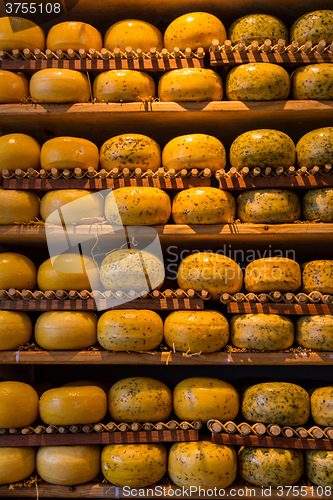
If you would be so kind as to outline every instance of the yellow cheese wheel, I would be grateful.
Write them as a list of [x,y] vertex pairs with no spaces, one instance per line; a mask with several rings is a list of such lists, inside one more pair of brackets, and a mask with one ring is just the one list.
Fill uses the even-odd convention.
[[68,486],[86,483],[93,480],[99,473],[101,468],[100,464],[101,454],[100,446],[96,445],[70,445],[66,446],[42,446],[37,450],[36,463],[37,472],[42,479],[48,483],[58,485]]
[[163,322],[160,316],[154,311],[141,309],[139,310],[129,309],[123,310],[114,310],[105,312],[100,318],[97,325],[97,338],[100,345],[105,349],[113,351],[141,351],[152,350],[159,346],[163,339]]
[[216,311],[204,310],[206,311],[175,311],[168,315],[164,323],[164,338],[169,347],[173,348],[177,351],[195,353],[202,352],[200,353],[215,352],[220,350],[227,344],[229,337],[229,325],[227,319],[220,313]]
[[178,286],[184,290],[193,289],[196,291],[206,290],[210,293],[213,299],[218,300],[223,293],[235,294],[241,290],[243,282],[243,272],[236,262],[229,258],[221,254],[217,254],[210,252],[200,252],[189,255],[183,259],[179,266],[177,276]]
[[67,253],[56,256],[53,261],[49,258],[39,266],[37,277],[38,288],[43,291],[50,290],[87,290],[89,291],[99,289],[99,274],[98,269],[93,260],[89,257],[78,254]]
[[138,101],[142,102],[155,98],[155,83],[151,76],[141,71],[127,69],[125,70],[112,70],[99,73],[96,77],[93,83],[93,96],[97,101],[110,102],[129,102]]
[[0,104],[19,103],[27,99],[29,95],[29,83],[26,77],[22,74],[4,70],[0,70]]
[[36,343],[45,350],[78,350],[93,346],[97,341],[96,328],[97,330],[97,317],[94,313],[85,311],[50,311],[44,313],[39,316],[36,322],[34,331]]
[[333,451],[325,450],[305,450],[305,466],[307,478],[313,483],[320,486],[327,487],[333,487]]
[[36,24],[28,19],[14,16],[6,16],[0,18],[0,50],[9,52],[15,49],[22,51],[26,48],[30,49],[32,51],[35,49],[45,50],[45,35],[43,30]]
[[324,166],[327,164],[333,164],[333,127],[324,127],[322,128],[316,129],[309,132],[302,137],[301,138],[296,145],[297,162],[300,167],[305,166],[309,169],[315,166]]
[[79,168],[86,171],[90,166],[96,170],[99,168],[99,152],[97,146],[90,141],[82,138],[63,136],[65,137],[56,137],[45,142],[42,147],[40,159],[41,163],[41,167],[45,170],[49,171],[53,168],[60,170],[68,169],[72,170]]
[[0,137],[0,176],[3,169],[13,171],[18,168],[25,170],[30,168],[39,170],[40,164],[40,151],[41,149],[39,143],[32,137],[28,135],[19,133],[14,133],[12,134],[7,134]]
[[320,188],[308,191],[303,197],[302,202],[304,219],[308,221],[333,222],[333,188]]
[[0,185],[0,225],[8,225],[32,220],[39,216],[40,206],[40,200],[36,193],[22,190],[4,190]]
[[36,449],[33,447],[0,447],[0,485],[15,483],[19,481],[22,481],[32,475],[35,471],[36,459]]
[[90,100],[91,96],[90,84],[88,78],[85,74],[75,70],[69,69],[57,69],[47,68],[34,73],[30,81],[30,94],[33,99],[40,103],[67,103],[86,102]]
[[117,381],[111,388],[108,394],[108,405],[111,418],[118,422],[157,422],[167,420],[172,410],[172,395],[170,390],[162,381],[147,377],[130,377]]
[[280,39],[288,41],[288,32],[287,28],[283,22],[274,16],[271,15],[258,13],[259,14],[250,14],[235,20],[229,28],[228,33],[228,37],[233,45],[238,43],[239,41],[243,42],[247,45],[250,45],[253,41],[257,41],[262,45],[266,39],[270,39],[273,45],[277,44]]
[[145,444],[114,444],[105,446],[102,451],[101,464],[102,462],[102,471],[105,478],[111,483],[118,486],[125,486],[134,488],[151,486],[163,478],[167,470],[167,451],[164,445],[160,443],[149,443]]
[[54,52],[61,50],[65,52],[69,49],[76,51],[83,49],[88,52],[90,48],[100,52],[103,46],[102,36],[98,30],[89,24],[83,22],[73,21],[66,21],[52,26],[48,33],[46,41],[46,47]]
[[290,32],[290,41],[298,41],[300,46],[309,40],[315,45],[324,39],[329,46],[333,40],[333,10],[323,10],[325,9],[309,12],[303,15],[296,20],[291,27]]
[[171,479],[177,486],[184,487],[191,487],[207,489],[207,493],[216,488],[222,489],[228,487],[236,479],[237,473],[237,456],[233,447],[201,440],[197,442],[184,442],[174,443],[171,447],[169,454],[168,472]]
[[139,186],[135,187],[128,186],[113,190],[105,197],[105,219],[113,225],[127,225],[140,226],[145,225],[150,226],[160,224],[166,224],[171,214],[171,201],[169,195],[161,189],[152,187],[143,187]]
[[181,381],[175,388],[173,394],[173,405],[174,411],[179,419],[188,421],[199,420],[204,423],[213,418],[217,419],[223,422],[235,419],[239,411],[239,395],[236,389],[230,384],[219,379],[207,377],[193,377]]
[[33,329],[30,317],[25,312],[11,311],[0,311],[0,350],[10,350],[18,348],[20,346],[25,344],[30,341]]
[[227,224],[234,222],[236,208],[235,205],[235,200],[233,196],[230,192],[221,190],[213,187],[202,187],[200,188],[189,188],[178,192],[173,199],[172,208],[172,215],[173,219],[176,224]]
[[173,169],[177,171],[184,169],[188,170],[193,169],[203,169],[208,168],[214,173],[219,169],[226,168],[226,153],[223,144],[215,137],[205,134],[190,134],[176,137],[168,142],[162,152],[162,164],[165,170]]
[[315,390],[311,395],[310,401],[311,407],[311,413],[312,417],[316,424],[324,427],[329,426],[333,426],[333,386],[327,386],[325,387],[321,387]]
[[149,23],[141,20],[133,19],[126,19],[113,24],[107,31],[104,38],[104,47],[111,51],[116,47],[123,51],[128,47],[130,47],[135,51],[139,48],[144,52],[148,53],[152,47],[156,48],[160,52],[163,47],[163,35],[156,27]]
[[299,481],[303,474],[304,470],[304,460],[302,450],[277,448],[242,447],[239,451],[238,455],[239,461],[239,472],[243,480],[255,485],[265,487],[278,487],[289,486]]
[[299,195],[292,191],[284,189],[259,189],[243,192],[237,199],[237,217],[244,223],[274,224],[291,223],[301,218],[301,205]]
[[34,388],[25,383],[14,381],[4,381],[0,383],[0,428],[20,428],[32,425],[35,421],[38,415],[38,395]]
[[253,350],[274,351],[288,349],[294,344],[294,323],[286,316],[282,316],[275,314],[240,314],[232,316],[230,323],[230,340],[232,345],[238,348],[243,348]]
[[267,258],[259,259],[253,261],[247,265],[245,272],[244,284],[247,291],[256,293],[276,291],[285,292],[295,292],[301,287],[301,270],[298,263],[288,258],[278,257],[271,257]]
[[329,63],[319,63],[321,64],[316,64],[299,67],[291,74],[291,86],[292,98],[302,100],[310,99],[323,100],[328,100],[333,99],[333,64]]
[[333,351],[333,317],[330,315],[315,315],[311,316],[302,316],[297,319],[296,324],[296,342],[301,346],[307,349],[312,349],[316,351]]
[[41,397],[39,403],[39,414],[44,423],[51,425],[56,425],[91,424],[101,421],[105,416],[107,412],[107,397],[105,391],[97,386],[81,386],[69,386],[50,389],[44,392]]
[[159,81],[158,88],[158,96],[160,101],[164,102],[177,101],[175,102],[192,101],[218,101],[222,100],[223,94],[223,84],[219,75],[212,70],[201,68],[187,68],[185,69],[176,69],[168,72],[162,75]]
[[6,289],[13,288],[19,290],[25,289],[34,291],[36,289],[37,271],[33,262],[25,256],[17,253],[5,252],[0,254],[0,289]]
[[164,46],[172,53],[177,46],[182,52],[188,47],[194,51],[201,46],[207,52],[214,39],[218,39],[223,44],[227,37],[225,28],[222,22],[215,16],[206,12],[191,12],[177,18],[169,24],[164,34]]
[[302,267],[302,288],[305,293],[309,293],[315,290],[320,292],[324,294],[333,294],[333,260],[316,260],[305,263]]

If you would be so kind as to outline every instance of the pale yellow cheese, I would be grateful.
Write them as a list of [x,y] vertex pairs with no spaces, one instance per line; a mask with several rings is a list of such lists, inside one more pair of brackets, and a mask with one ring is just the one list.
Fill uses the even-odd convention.
[[311,413],[312,417],[316,424],[324,427],[329,426],[333,426],[333,385],[329,386],[321,387],[315,390],[311,395],[310,401],[311,407]]
[[310,316],[300,316],[296,322],[296,342],[301,346],[307,349],[312,349],[316,351],[333,351],[333,316],[329,315],[312,315]]
[[[327,487],[333,487],[333,451],[327,450],[305,450],[305,465],[307,478],[313,483],[320,486]],[[331,492],[327,490],[328,494]]]
[[36,456],[36,449],[33,447],[0,447],[0,485],[10,484],[25,480],[27,478],[33,474],[35,470]]
[[245,223],[274,224],[291,223],[301,218],[301,206],[300,199],[297,193],[289,190],[279,189],[258,189],[244,192],[237,199],[237,215],[240,220]]
[[333,221],[333,188],[320,188],[308,191],[303,197],[302,203],[303,207],[303,215],[305,220],[310,221],[316,221],[332,223]]
[[333,294],[333,260],[316,260],[305,263],[302,267],[302,288],[304,292],[309,293],[315,290],[320,292],[323,294]]

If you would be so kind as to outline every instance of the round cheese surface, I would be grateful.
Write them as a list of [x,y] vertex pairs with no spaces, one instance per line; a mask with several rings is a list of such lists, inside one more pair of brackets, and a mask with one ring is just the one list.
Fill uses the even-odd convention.
[[223,96],[223,84],[219,75],[211,69],[197,68],[188,68],[184,69],[176,69],[168,72],[162,75],[159,81],[158,88],[158,96],[161,102],[169,102],[174,101],[178,102],[189,101],[220,101]]
[[0,383],[0,428],[20,428],[33,425],[38,415],[38,395],[34,388],[25,383],[14,381],[4,381]]
[[296,145],[297,158],[297,162],[300,167],[305,166],[309,169],[315,166],[324,166],[327,164],[333,164],[333,127],[326,127],[310,131],[301,138]]
[[35,471],[36,457],[36,449],[33,447],[0,447],[0,485],[10,484],[22,481],[32,475]]
[[65,52],[69,49],[72,49],[78,52],[81,48],[88,52],[90,48],[100,52],[103,46],[102,36],[98,30],[89,24],[83,22],[73,21],[66,21],[52,26],[48,33],[46,43],[46,47],[54,52],[61,50]]
[[323,486],[333,487],[333,451],[325,450],[305,450],[305,466],[307,478],[316,485]]
[[302,316],[297,319],[296,324],[296,340],[299,345],[307,349],[312,349],[316,351],[333,351],[333,317],[330,315],[313,315],[309,316]]
[[79,71],[68,69],[56,69],[48,68],[35,72],[31,78],[29,87],[31,98],[40,103],[70,103],[85,102],[89,101],[91,97],[90,84],[87,76]]
[[25,344],[30,341],[33,329],[32,322],[29,316],[25,312],[11,311],[0,311],[0,350],[10,350],[18,348],[20,346]]
[[45,50],[45,35],[43,30],[35,23],[25,18],[13,16],[0,17],[0,50],[10,52],[13,50],[17,49],[22,52],[26,48],[32,51],[36,49]]
[[274,224],[290,223],[300,219],[301,215],[301,205],[299,196],[295,192],[282,189],[259,189],[243,192],[237,199],[237,215],[240,220],[245,223],[259,223],[263,224],[267,223]]
[[113,24],[107,31],[104,38],[104,47],[111,51],[115,48],[119,48],[122,52],[128,47],[130,47],[135,51],[140,48],[144,53],[149,53],[151,48],[155,48],[160,52],[163,47],[163,35],[156,27],[149,23],[141,20],[133,19],[126,19]]
[[126,69],[124,70],[111,70],[100,73],[95,77],[93,84],[93,95],[96,100],[100,102],[133,102],[137,101],[144,102],[145,100],[155,98],[155,83],[151,76],[143,72],[135,70]]
[[33,262],[25,256],[21,254],[9,252],[0,253],[0,289],[4,289],[7,290],[11,288],[19,290],[25,289],[34,291],[36,289],[37,271]]
[[303,15],[294,22],[290,30],[290,41],[297,41],[301,47],[305,42],[310,40],[315,45],[324,39],[328,45],[333,41],[333,10],[316,10]]
[[312,394],[310,399],[311,409],[311,413],[312,417],[316,424],[324,427],[329,426],[333,426],[333,386],[327,386],[325,387],[321,387],[315,390]]
[[0,185],[0,225],[13,225],[13,224],[27,221],[31,221],[39,216],[40,206],[40,200],[36,193],[22,190],[4,190]]
[[228,31],[228,37],[234,45],[240,41],[245,43],[248,45],[257,40],[262,45],[266,39],[270,39],[274,46],[281,39],[288,41],[288,32],[287,28],[283,22],[274,16],[266,14],[251,14],[242,17],[233,22]]
[[333,260],[317,260],[315,261],[308,262],[302,266],[303,270],[302,275],[302,288],[305,293],[309,293],[315,290],[320,292],[324,294],[333,294]]
[[291,77],[291,90],[293,99],[306,100],[306,99],[325,100],[333,100],[333,64],[329,63],[321,63],[317,64],[309,65],[297,68],[293,73]]
[[29,94],[29,83],[27,78],[22,74],[4,70],[0,70],[0,104],[4,104],[17,103],[23,102],[28,98]]
[[38,142],[32,137],[28,135],[19,133],[14,133],[10,134],[7,134],[0,137],[0,176],[3,169],[13,171],[19,167],[23,170],[27,170],[30,168],[39,170],[40,164],[40,152],[41,148]]
[[45,170],[49,171],[53,168],[60,170],[68,169],[71,170],[78,168],[86,170],[91,167],[98,171],[99,165],[99,152],[97,147],[95,144],[88,140],[80,138],[63,136],[64,137],[56,137],[44,143],[41,150],[41,167]]
[[248,264],[245,271],[244,283],[247,291],[256,293],[276,291],[285,292],[295,292],[301,287],[301,270],[299,264],[291,259],[279,257],[268,257],[270,258],[257,259]]
[[303,197],[302,201],[303,207],[303,211],[304,219],[310,221],[333,222],[333,188],[321,188],[319,189],[314,189],[307,192]]

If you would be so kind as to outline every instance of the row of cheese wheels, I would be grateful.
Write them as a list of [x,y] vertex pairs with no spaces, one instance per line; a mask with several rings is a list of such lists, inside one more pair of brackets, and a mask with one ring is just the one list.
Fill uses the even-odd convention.
[[138,423],[167,421],[172,411],[180,420],[191,421],[198,420],[204,423],[211,419],[217,419],[223,423],[237,418],[241,408],[242,414],[246,421],[297,427],[306,424],[311,416],[316,424],[326,427],[333,425],[333,386],[324,386],[308,392],[300,386],[290,382],[265,382],[247,387],[242,395],[241,406],[239,392],[230,384],[219,379],[206,377],[194,377],[185,379],[178,383],[172,392],[163,382],[150,377],[130,377],[116,381],[108,391],[103,383],[84,381],[71,382],[60,387],[48,389],[39,396],[32,386],[21,382],[13,381],[0,381],[0,429],[21,428],[34,424],[38,416],[45,424],[54,426],[94,424],[103,420],[108,412],[114,422]]
[[[225,495],[224,489],[233,484],[238,473],[243,480],[253,485],[265,487],[277,487],[290,486],[298,482],[306,471],[307,478],[316,485],[322,486],[322,493],[326,498],[331,497],[333,484],[333,452],[324,450],[305,450],[298,450],[278,448],[243,447],[236,453],[235,447],[212,443],[206,440],[195,442],[182,442],[174,443],[169,450],[162,444],[119,444],[107,445],[102,449],[97,445],[45,446],[39,447],[36,454],[36,448],[0,448],[0,484],[11,484],[26,479],[36,471],[43,480],[50,484],[70,486],[89,482],[96,478],[101,471],[108,482],[115,485],[124,487],[125,496],[133,494],[144,496],[146,491],[134,489],[151,486],[161,480],[167,472],[174,484],[185,489],[187,495],[196,493],[209,496],[216,494]],[[169,496],[167,484],[162,484],[155,489],[159,497],[166,491]],[[234,490],[244,496],[245,484]],[[304,495],[304,485],[293,490]]]
[[0,311],[0,350],[12,350],[32,341],[32,335],[34,330],[34,342],[45,350],[77,350],[89,348],[97,343],[106,350],[120,352],[138,352],[155,350],[163,341],[174,351],[189,353],[205,353],[221,351],[229,342],[235,348],[263,351],[274,351],[290,349],[295,342],[301,347],[318,351],[333,351],[333,317],[328,315],[300,316],[295,323],[287,317],[274,314],[245,314],[233,315],[229,322],[221,313],[212,310],[196,311],[175,311],[169,314],[163,323],[162,318],[155,311],[147,310],[126,309],[107,311],[99,317],[93,312],[65,311],[53,311],[41,313],[34,326],[29,316],[25,312],[7,311]]

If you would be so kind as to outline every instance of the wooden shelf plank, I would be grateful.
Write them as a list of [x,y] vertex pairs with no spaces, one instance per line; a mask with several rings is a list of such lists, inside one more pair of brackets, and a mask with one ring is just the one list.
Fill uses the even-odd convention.
[[212,442],[217,444],[236,445],[244,446],[269,447],[299,449],[314,449],[333,450],[333,440],[327,439],[309,439],[281,437],[261,436],[256,436],[252,435],[244,436],[233,434],[220,433],[218,434],[212,434]]
[[323,63],[333,63],[333,53],[327,51],[319,53],[315,51],[307,53],[301,52],[294,53],[288,52],[281,53],[275,52],[239,52],[235,51],[226,53],[227,52],[212,51],[210,54],[210,62],[211,66],[232,66],[240,64],[244,64],[258,62],[267,62],[282,65],[301,65]]
[[302,304],[270,303],[262,303],[236,302],[232,302],[227,305],[227,311],[232,314],[255,313],[283,314],[286,315],[333,315],[333,305],[325,304]]
[[333,186],[333,175],[308,175],[300,176],[302,175],[289,176],[285,175],[275,176],[272,175],[268,176],[260,176],[232,177],[219,178],[219,185],[220,189],[229,190],[240,190],[266,188],[281,188],[304,189],[331,187]]

